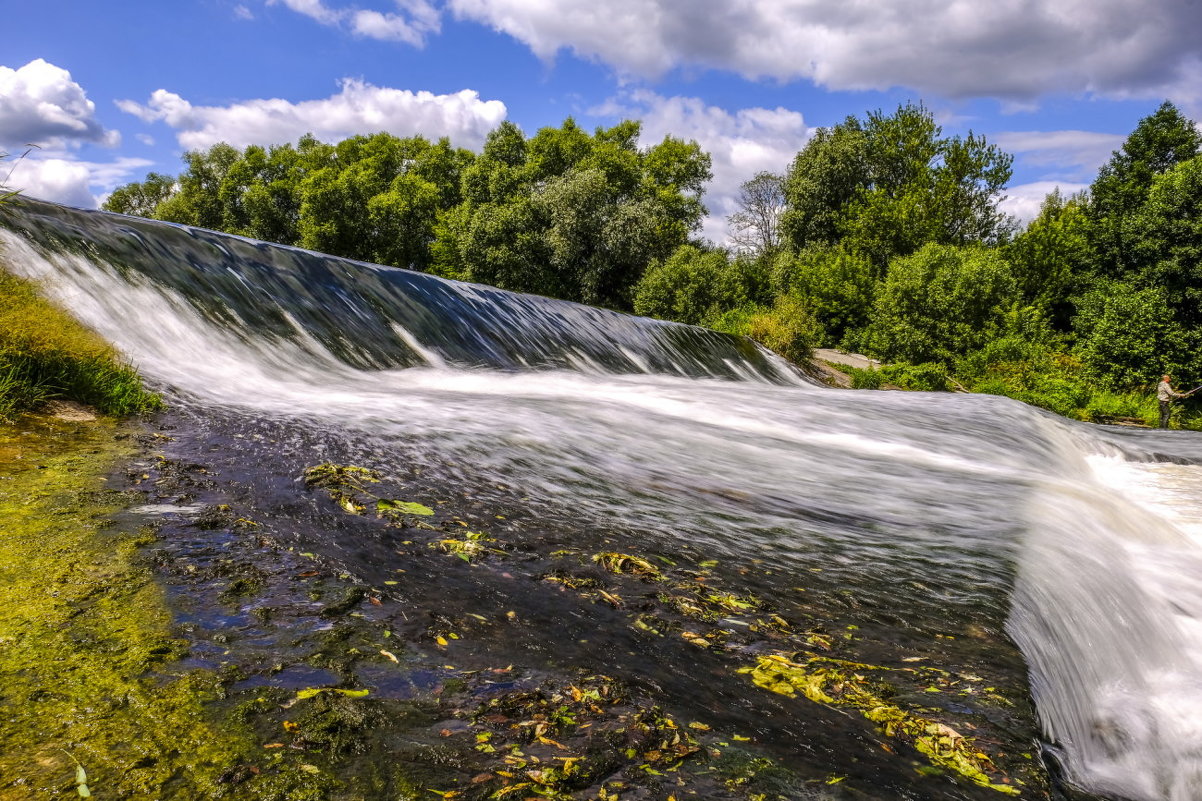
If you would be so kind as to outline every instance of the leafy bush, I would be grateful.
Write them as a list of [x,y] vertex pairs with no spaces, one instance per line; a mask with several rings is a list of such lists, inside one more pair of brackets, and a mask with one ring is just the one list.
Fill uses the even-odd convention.
[[851,379],[851,389],[869,389],[873,390],[880,389],[884,382],[884,378],[881,371],[873,369],[865,369],[850,367],[840,367],[842,371],[848,374]]
[[802,300],[793,295],[784,295],[777,298],[773,306],[769,307],[750,305],[729,311],[708,321],[709,327],[723,332],[747,336],[786,359],[799,364],[808,361],[812,356],[814,345],[821,339],[821,328]]
[[851,345],[847,337],[857,334],[866,326],[872,307],[875,287],[870,260],[841,247],[811,246],[798,253],[779,255],[773,266],[773,280],[776,290],[781,293],[793,292],[803,298],[826,333],[825,345]]
[[755,286],[750,264],[743,260],[732,264],[724,251],[705,251],[693,245],[683,245],[665,261],[653,264],[641,278],[634,291],[634,309],[637,314],[698,325],[727,311],[747,306],[754,301]]
[[950,363],[958,356],[980,348],[1005,332],[1008,312],[1019,299],[1009,264],[995,251],[979,247],[954,247],[929,244],[914,254],[891,262],[884,282],[876,297],[872,313],[872,321],[864,335],[864,345],[868,351],[887,361],[936,362]]
[[1192,364],[1196,359],[1188,333],[1175,324],[1166,290],[1159,286],[1140,288],[1118,282],[1101,282],[1083,296],[1078,304],[1078,313],[1074,321],[1078,337],[1076,350],[1090,374],[1107,388],[1121,390],[1152,382],[1165,373],[1193,373]]
[[1093,394],[1086,403],[1084,410],[1084,418],[1090,422],[1103,423],[1121,419],[1142,421],[1145,425],[1154,426],[1158,424],[1159,413],[1158,404],[1154,396],[1147,394],[1128,393],[1118,394],[1106,391],[1100,391]]
[[884,380],[888,383],[906,390],[923,391],[949,391],[949,378],[947,369],[944,365],[936,363],[926,363],[915,365],[901,363],[883,367],[880,372]]
[[119,415],[142,413],[161,408],[161,399],[145,390],[136,371],[122,362],[111,348],[90,331],[40,297],[32,285],[0,270],[0,420],[10,420],[20,413],[34,409],[47,399],[64,398],[92,405],[103,413]]

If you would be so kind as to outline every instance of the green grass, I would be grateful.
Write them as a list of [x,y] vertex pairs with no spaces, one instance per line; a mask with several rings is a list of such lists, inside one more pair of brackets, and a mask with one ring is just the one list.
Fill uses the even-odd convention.
[[92,332],[40,296],[32,284],[0,270],[0,421],[10,421],[52,399],[72,400],[92,406],[102,413],[120,416],[145,413],[161,408],[162,402],[158,396],[145,390],[137,371],[123,362],[113,348]]

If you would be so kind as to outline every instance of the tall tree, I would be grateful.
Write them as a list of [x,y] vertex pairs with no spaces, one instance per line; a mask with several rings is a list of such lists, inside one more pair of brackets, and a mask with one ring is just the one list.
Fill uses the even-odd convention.
[[771,257],[780,247],[780,220],[785,208],[784,177],[765,171],[758,173],[751,179],[742,184],[736,199],[738,210],[727,218],[731,229],[731,239],[739,250],[755,256]]
[[148,217],[152,216],[156,208],[176,191],[176,178],[156,172],[149,172],[143,182],[125,185],[113,191],[102,206],[105,210],[133,216]]
[[632,308],[634,288],[651,262],[669,257],[699,226],[704,209],[699,198],[710,175],[710,159],[695,143],[669,138],[644,150],[638,147],[639,124],[628,121],[590,135],[569,118],[558,128],[544,128],[528,141],[517,127],[507,122],[491,133],[478,160],[463,173],[463,204],[442,220],[434,248],[437,272],[444,275],[620,309]]
[[1147,266],[1132,249],[1132,241],[1138,238],[1138,218],[1156,176],[1199,154],[1202,138],[1196,126],[1167,100],[1151,115],[1142,119],[1121,147],[1101,169],[1090,190],[1094,245],[1099,259],[1098,272],[1115,278],[1127,276]]
[[944,136],[932,113],[921,105],[906,104],[890,114],[871,112],[864,121],[851,117],[831,129],[821,129],[796,157],[784,184],[787,208],[782,218],[782,229],[793,248],[839,243],[870,256],[880,275],[892,257],[910,254],[928,242],[949,245],[996,244],[1009,232],[1009,220],[998,210],[1003,188],[1011,176],[1012,157],[971,132],[966,136]]
[[1068,331],[1074,310],[1072,298],[1083,290],[1085,278],[1092,269],[1095,258],[1089,235],[1088,198],[1083,194],[1064,197],[1057,188],[1045,198],[1038,215],[1004,250],[1013,267],[1022,302],[1034,306],[1046,315],[1057,330]]

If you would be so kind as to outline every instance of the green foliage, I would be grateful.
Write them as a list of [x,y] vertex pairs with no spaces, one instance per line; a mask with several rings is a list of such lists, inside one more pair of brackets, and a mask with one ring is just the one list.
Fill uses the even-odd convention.
[[292,245],[297,245],[360,260],[427,270],[432,262],[431,248],[440,217],[459,203],[461,172],[475,158],[469,151],[454,149],[446,139],[433,143],[421,137],[399,138],[386,133],[353,137],[332,146],[305,135],[295,146],[286,144],[265,149],[254,145],[241,152],[225,143],[185,154],[186,170],[176,179],[151,172],[145,181],[118,188],[105,203],[106,210],[152,217]]
[[957,362],[957,375],[972,391],[1008,396],[1053,411],[1064,416],[1077,417],[1089,399],[1090,389],[1077,362],[1053,351],[1046,345],[1034,343],[1017,336],[1006,336],[993,341]]
[[1091,394],[1083,410],[1083,419],[1097,423],[1106,423],[1118,420],[1133,421],[1149,426],[1158,425],[1159,411],[1157,401],[1153,393],[1115,393],[1099,389]]
[[434,270],[440,274],[517,290],[621,309],[632,309],[635,287],[651,263],[667,260],[698,227],[704,210],[699,198],[710,175],[710,159],[695,143],[669,138],[647,149],[638,148],[639,123],[627,122],[588,135],[569,118],[560,128],[544,128],[528,141],[517,127],[507,122],[490,134],[480,158],[463,173],[463,204],[439,226]]
[[905,390],[936,392],[949,391],[949,378],[947,366],[937,363],[916,364],[900,363],[884,366],[880,371],[881,376],[887,383]]
[[1136,218],[1138,234],[1132,238],[1132,251],[1145,267],[1137,279],[1141,285],[1164,288],[1177,325],[1184,329],[1195,329],[1202,323],[1202,202],[1202,155],[1175,165],[1154,178],[1145,204]]
[[718,250],[704,250],[692,244],[682,246],[665,261],[652,264],[634,290],[634,309],[637,314],[696,325],[702,325],[726,312],[755,302],[764,297],[765,277],[761,275],[760,263],[749,259],[730,260],[725,252]]
[[879,271],[895,256],[911,254],[928,242],[950,245],[998,242],[1008,231],[1008,221],[997,207],[1001,191],[1010,178],[1012,157],[971,132],[965,137],[944,137],[931,112],[921,105],[906,104],[889,116],[880,111],[869,113],[864,121],[851,117],[831,129],[821,129],[797,156],[784,183],[787,208],[780,223],[785,236],[796,249],[840,242],[851,249],[867,255]]
[[1081,298],[1074,323],[1077,333],[1077,352],[1089,372],[1104,386],[1111,389],[1127,389],[1140,384],[1154,383],[1164,372],[1197,374],[1196,338],[1180,328],[1174,321],[1167,291],[1159,286],[1140,288],[1119,282],[1101,281]]
[[1021,301],[1046,313],[1058,331],[1068,331],[1073,310],[1069,299],[1080,291],[1083,278],[1093,269],[1094,257],[1089,234],[1088,200],[1083,194],[1064,198],[1057,189],[1046,197],[1039,214],[1003,251],[1013,267]]
[[881,389],[885,382],[884,376],[880,370],[874,369],[866,369],[850,367],[840,367],[840,369],[848,374],[851,379],[851,389],[867,389],[874,390]]
[[869,260],[840,246],[813,245],[794,254],[786,253],[779,255],[773,265],[773,280],[778,293],[795,293],[804,300],[825,333],[824,344],[855,347],[851,341],[867,324],[873,304],[875,289],[872,266]]
[[160,408],[161,402],[157,396],[144,390],[137,372],[120,360],[112,349],[94,334],[40,297],[31,284],[0,270],[0,420],[10,420],[22,412],[33,410],[44,401],[53,398],[64,398],[92,405],[103,413],[121,415],[145,413]]
[[108,211],[134,216],[151,217],[159,205],[170,197],[176,191],[174,177],[151,171],[143,182],[127,184],[113,191],[105,201],[103,208]]
[[1112,277],[1124,277],[1140,272],[1146,263],[1133,247],[1140,234],[1140,213],[1157,176],[1198,155],[1202,144],[1202,138],[1193,122],[1183,116],[1173,104],[1165,101],[1155,113],[1141,120],[1124,144],[1101,169],[1090,190],[1093,244],[1098,256],[1098,273]]
[[710,326],[716,330],[749,337],[775,353],[797,364],[803,364],[812,357],[814,345],[823,338],[821,328],[801,298],[787,293],[778,297],[771,306],[749,305],[727,312],[718,318],[710,321]]
[[1008,311],[1016,302],[1017,294],[1010,265],[995,251],[979,247],[963,248],[929,244],[913,255],[893,261],[873,307],[872,320],[864,336],[864,345],[868,351],[886,361],[931,362],[949,363],[957,356],[979,348],[1004,331]]

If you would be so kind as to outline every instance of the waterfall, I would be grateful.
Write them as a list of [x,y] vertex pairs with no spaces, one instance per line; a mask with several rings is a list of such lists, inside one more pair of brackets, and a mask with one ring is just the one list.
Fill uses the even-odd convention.
[[[759,595],[787,598],[800,578],[854,597],[857,618],[905,639],[1003,628],[1025,656],[1043,733],[1073,783],[1108,797],[1172,801],[1202,798],[1202,444],[1193,435],[1109,430],[1067,421],[1005,398],[945,394],[835,391],[815,386],[794,368],[742,338],[177,226],[24,200],[0,211],[0,262],[31,280],[118,347],[176,407],[232,427],[264,421],[337,441],[382,465],[418,450],[485,484],[517,485],[548,520],[570,522],[576,531],[636,531],[648,549],[693,548],[718,561],[773,567],[750,579]],[[331,543],[352,568],[372,569],[367,544]],[[286,444],[300,464],[326,453],[298,434]]]

